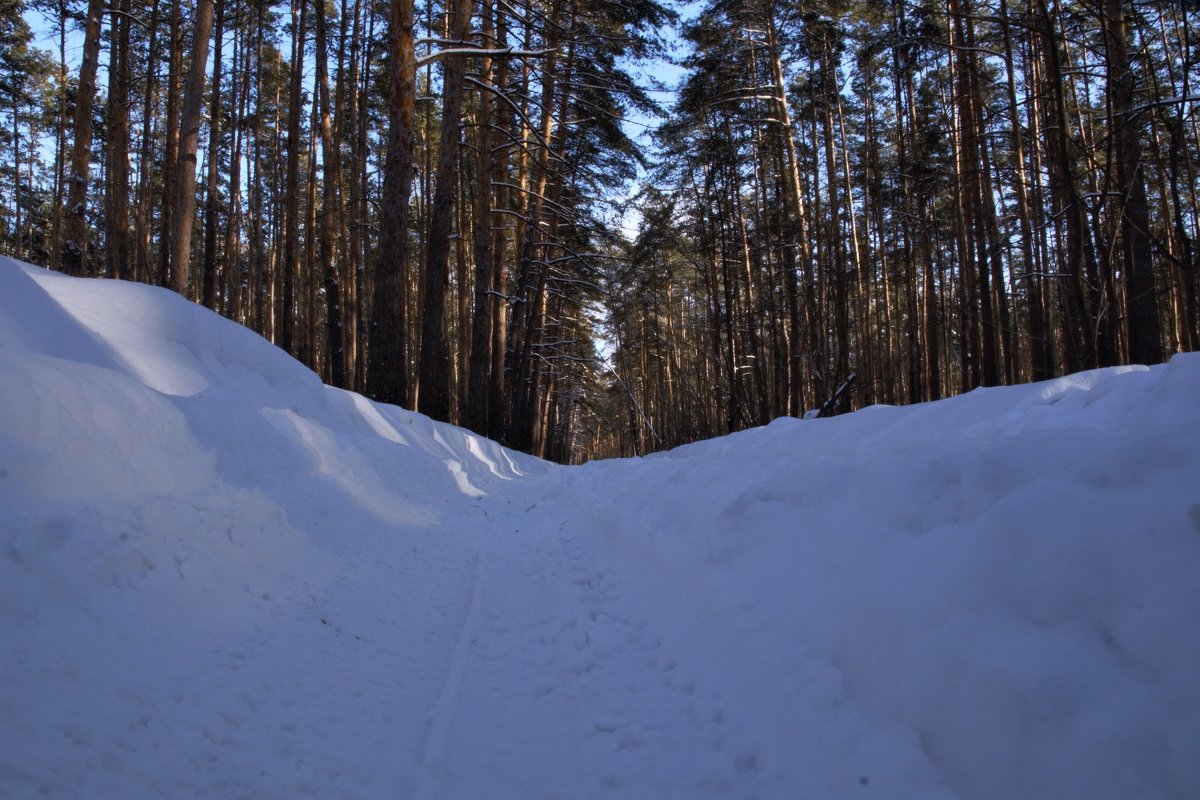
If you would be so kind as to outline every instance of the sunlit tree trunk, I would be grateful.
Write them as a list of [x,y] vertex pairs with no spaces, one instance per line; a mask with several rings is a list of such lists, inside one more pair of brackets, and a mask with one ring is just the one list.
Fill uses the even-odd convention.
[[75,138],[68,181],[65,238],[61,259],[61,268],[67,274],[83,276],[87,270],[88,229],[86,216],[88,181],[93,133],[93,103],[96,91],[96,82],[100,44],[101,20],[104,10],[104,0],[89,0],[85,25],[85,32],[80,74],[75,99],[74,130]]
[[181,109],[179,163],[171,230],[172,265],[172,288],[181,295],[189,296],[189,268],[192,229],[195,215],[195,189],[197,154],[205,78],[213,20],[214,0],[198,0],[192,50]]

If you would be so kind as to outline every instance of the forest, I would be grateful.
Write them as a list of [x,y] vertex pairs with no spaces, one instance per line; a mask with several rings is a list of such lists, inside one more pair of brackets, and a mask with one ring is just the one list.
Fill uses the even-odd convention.
[[628,0],[0,0],[0,252],[72,275],[117,278],[165,286],[263,335],[335,385],[469,428],[512,447],[563,463],[647,453],[793,416],[835,414],[873,404],[908,404],[1111,365],[1156,363],[1200,347],[1200,44],[1191,38],[1200,13],[1195,0],[795,0],[702,0],[683,6]]

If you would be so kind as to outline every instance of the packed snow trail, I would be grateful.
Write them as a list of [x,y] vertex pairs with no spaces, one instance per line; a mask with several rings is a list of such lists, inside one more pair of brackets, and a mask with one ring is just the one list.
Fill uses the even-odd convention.
[[788,421],[645,458],[560,469],[416,414],[323,386],[313,374],[256,335],[166,291],[114,281],[74,280],[0,258],[0,719],[0,798],[421,798],[425,800],[592,798],[881,798],[1191,800],[1200,795],[1200,626],[1200,355],[1179,355],[1167,365],[1103,370],[907,408],[873,408],[832,420]]
[[464,672],[450,730],[456,761],[437,775],[438,797],[696,797],[727,796],[738,782],[738,769],[729,758],[724,758],[720,708],[696,693],[696,683],[662,644],[662,635],[643,612],[623,602],[623,574],[594,559],[564,527],[563,509],[545,495],[545,486],[535,485],[497,504],[483,547],[479,615],[466,658],[452,663]]
[[829,695],[838,671],[812,655],[800,675],[817,674],[819,686],[803,686],[781,678],[777,654],[788,649],[739,627],[737,617],[704,592],[703,582],[680,580],[664,593],[681,592],[681,603],[659,602],[657,584],[678,578],[606,552],[601,531],[577,512],[581,501],[561,472],[512,487],[511,495],[479,507],[489,509],[479,563],[483,565],[463,631],[471,636],[469,646],[458,649],[448,668],[456,699],[451,709],[443,702],[432,726],[439,752],[454,751],[421,786],[417,797],[561,798],[754,797],[951,797],[920,745],[846,700],[835,724],[812,725],[780,708],[790,693]]
[[445,766],[450,732],[463,682],[463,678],[470,652],[475,640],[482,592],[484,565],[477,550],[474,556],[470,593],[470,603],[463,622],[441,691],[431,715],[431,720],[420,765],[421,777],[415,797],[419,800],[427,800],[433,796],[435,783],[435,771]]

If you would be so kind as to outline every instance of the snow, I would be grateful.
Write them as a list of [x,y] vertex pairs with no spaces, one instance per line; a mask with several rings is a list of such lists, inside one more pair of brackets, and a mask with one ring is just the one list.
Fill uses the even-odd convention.
[[259,798],[1195,798],[1200,787],[1200,355],[1178,355],[1167,365],[1102,370],[905,408],[876,407],[832,419],[791,420],[644,458],[558,468],[428,418],[331,388],[260,337],[164,290],[115,281],[72,279],[0,258],[0,782],[0,797]]

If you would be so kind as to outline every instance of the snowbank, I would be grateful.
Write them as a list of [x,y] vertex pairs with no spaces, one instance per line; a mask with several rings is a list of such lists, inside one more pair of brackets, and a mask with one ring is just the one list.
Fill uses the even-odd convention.
[[892,787],[878,796],[922,797],[934,777],[954,796],[1045,798],[1192,797],[1200,787],[1200,688],[1194,670],[1200,659],[1200,372],[1200,355],[1189,353],[1163,366],[1099,370],[1039,384],[986,390],[910,408],[876,407],[832,420],[778,420],[769,426],[637,460],[590,464],[573,475],[564,493],[587,501],[577,520],[614,557],[625,556],[654,577],[636,602],[670,610],[678,624],[678,647],[706,666],[706,678],[744,706],[748,724],[766,727],[795,718],[813,720],[795,736],[767,736],[760,758],[777,769],[778,796],[844,797],[877,783]]
[[[315,375],[259,336],[165,290],[117,281],[73,279],[0,258],[0,719],[0,797],[299,796],[341,775],[344,797],[378,796],[396,771],[377,768],[380,719],[436,690],[436,664],[407,693],[392,686],[404,669],[361,653],[372,632],[389,647],[417,649],[440,604],[456,604],[466,568],[449,562],[475,533],[472,502],[546,466],[451,426],[322,385]],[[275,786],[276,796],[251,790]]]
[[1200,355],[1178,356],[1167,365],[1103,370],[906,408],[877,407],[830,420],[790,421],[644,458],[557,469],[450,426],[331,387],[261,338],[165,291],[116,281],[76,280],[0,258],[0,764],[0,797],[645,798],[1178,798],[1200,797],[1200,403]]

